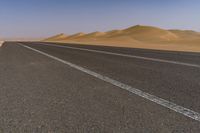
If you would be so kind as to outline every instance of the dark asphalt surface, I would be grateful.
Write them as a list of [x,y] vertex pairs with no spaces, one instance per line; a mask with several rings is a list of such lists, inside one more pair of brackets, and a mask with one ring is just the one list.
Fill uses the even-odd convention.
[[[70,46],[74,46],[74,45],[79,48],[87,48],[96,50],[100,50],[112,52],[125,54],[132,55],[148,57],[153,58],[159,59],[163,59],[177,61],[191,63],[200,64],[200,53],[190,52],[178,52],[170,51],[152,50],[143,49],[133,48],[128,48],[118,47],[100,46],[85,45],[77,44],[63,44],[63,43],[59,45],[63,45]],[[56,44],[56,43],[48,43],[51,44]],[[60,43],[57,43],[58,44]]]
[[[117,87],[88,75],[59,62],[44,56],[38,53],[25,48],[13,42],[6,42],[0,49],[0,119],[0,132],[8,132],[21,133],[25,132],[58,133],[135,133],[200,133],[200,122],[194,120],[130,93]],[[200,113],[200,69],[192,67],[185,66],[166,63],[155,62],[144,60],[97,53],[92,52],[68,49],[42,45],[31,43],[22,43],[26,45],[75,64],[101,74],[122,82],[149,93]],[[195,64],[200,64],[200,53],[167,52],[148,50],[120,48],[74,45],[77,47],[81,47],[127,54],[177,61]],[[64,44],[68,46],[74,46],[69,44]]]

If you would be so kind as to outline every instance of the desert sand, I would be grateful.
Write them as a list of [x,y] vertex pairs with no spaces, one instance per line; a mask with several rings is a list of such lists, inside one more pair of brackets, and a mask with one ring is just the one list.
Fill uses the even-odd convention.
[[95,32],[87,34],[82,32],[72,35],[59,34],[55,36],[48,38],[42,41],[48,42],[52,42],[71,43],[98,45],[109,46],[123,47],[138,48],[152,49],[163,50],[177,51],[181,51],[200,52],[200,33],[195,31],[185,30],[167,30],[155,27],[149,26],[135,25],[137,26],[130,27],[126,29],[120,30],[114,30],[106,32]]
[[5,41],[1,41],[0,39],[0,48],[4,42]]

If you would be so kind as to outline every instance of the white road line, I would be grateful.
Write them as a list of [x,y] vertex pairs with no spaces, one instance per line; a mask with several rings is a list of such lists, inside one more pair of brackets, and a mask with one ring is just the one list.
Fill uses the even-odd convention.
[[92,52],[104,54],[119,56],[131,58],[133,58],[147,60],[157,62],[168,63],[173,64],[186,66],[200,68],[200,65],[195,64],[187,63],[176,61],[167,60],[163,59],[159,59],[147,57],[140,56],[130,55],[117,53],[105,51],[97,50],[83,48],[79,48],[67,46],[56,45],[52,44],[38,43],[36,44],[38,44],[50,46],[65,48],[77,50],[87,51]]
[[200,122],[200,115],[199,113],[181,106],[180,106],[176,104],[158,97],[147,93],[120,82],[115,80],[92,71],[82,67],[74,64],[70,62],[63,60],[54,56],[50,55],[46,53],[30,47],[22,44],[18,44],[26,48],[41,54],[57,61],[67,65],[73,68],[83,72],[87,74],[97,78],[113,85],[121,88],[141,97],[165,107],[179,113],[183,115],[198,121]]

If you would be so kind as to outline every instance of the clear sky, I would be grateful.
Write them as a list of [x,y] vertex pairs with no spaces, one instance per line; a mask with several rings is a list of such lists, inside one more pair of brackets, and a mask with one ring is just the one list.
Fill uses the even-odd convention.
[[200,31],[200,0],[0,0],[0,37],[45,37],[59,33],[66,33],[70,34],[75,33],[80,31],[87,32],[98,31],[104,31],[108,30],[126,28],[138,24],[145,25],[149,25],[156,26],[169,29],[175,28],[176,29],[190,29]]

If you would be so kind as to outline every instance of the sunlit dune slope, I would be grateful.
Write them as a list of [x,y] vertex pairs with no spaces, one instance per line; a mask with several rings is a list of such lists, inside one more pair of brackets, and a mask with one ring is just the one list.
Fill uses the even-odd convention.
[[185,40],[195,40],[198,39],[196,40],[200,39],[200,33],[198,32],[193,31],[189,30],[168,30],[171,32],[177,35],[180,39]]
[[4,42],[5,41],[0,40],[0,48]]
[[149,42],[153,42],[168,41],[175,40],[179,37],[177,35],[169,31],[155,27],[148,26],[144,26],[136,25],[138,26],[134,26],[124,30],[123,31],[121,34],[118,35],[124,35],[129,36],[137,40],[142,41]]

